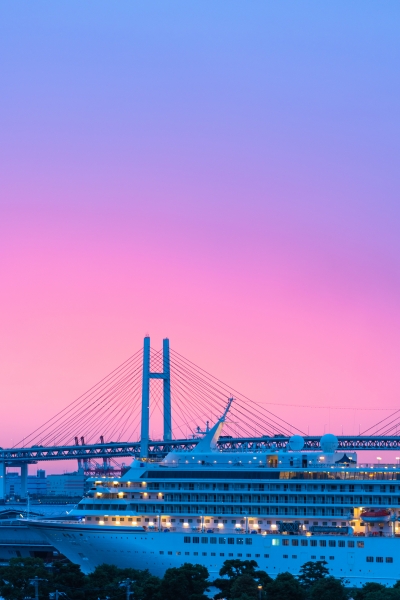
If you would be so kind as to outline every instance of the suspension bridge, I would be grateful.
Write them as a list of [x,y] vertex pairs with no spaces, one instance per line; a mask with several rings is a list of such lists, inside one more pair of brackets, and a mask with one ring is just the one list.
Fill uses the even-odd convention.
[[[222,451],[242,450],[283,449],[292,434],[299,434],[304,437],[306,450],[319,451],[320,436],[310,436],[268,410],[263,404],[252,401],[170,348],[169,339],[164,339],[161,351],[151,349],[149,337],[145,337],[143,347],[89,390],[64,408],[12,448],[0,449],[0,498],[4,498],[5,490],[6,466],[21,468],[22,496],[26,496],[28,465],[43,461],[76,460],[79,468],[89,474],[112,473],[120,466],[118,460],[126,457],[161,458],[171,450],[192,451],[208,426],[208,419],[215,421],[223,411],[230,396],[235,398],[219,444]],[[400,450],[400,438],[397,434],[400,418],[400,409],[358,436],[338,436],[339,448],[345,450]],[[150,422],[156,411],[162,422],[163,439],[150,439]]]

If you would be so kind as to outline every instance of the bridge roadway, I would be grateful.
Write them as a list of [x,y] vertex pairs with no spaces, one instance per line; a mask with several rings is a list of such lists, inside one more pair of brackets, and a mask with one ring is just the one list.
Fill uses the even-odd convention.
[[[98,459],[140,456],[140,442],[111,442],[102,444],[60,446],[38,446],[4,449],[0,449],[0,462],[8,466],[20,466],[24,463],[34,463],[43,461],[66,460],[71,459],[94,460]],[[344,451],[359,450],[400,450],[400,436],[338,436],[339,448]],[[289,437],[270,437],[244,438],[221,437],[218,443],[219,448],[226,451],[267,450],[282,449],[287,445]],[[191,451],[196,445],[199,439],[183,439],[167,441],[150,441],[148,448],[150,458],[160,458],[166,455],[170,450]],[[320,451],[320,436],[306,436],[304,449],[312,451]]]

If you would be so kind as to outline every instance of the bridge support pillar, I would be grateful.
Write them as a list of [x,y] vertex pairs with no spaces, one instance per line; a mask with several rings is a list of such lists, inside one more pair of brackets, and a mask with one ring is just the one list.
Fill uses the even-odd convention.
[[146,458],[148,457],[149,434],[149,413],[150,391],[150,337],[146,336],[144,339],[143,358],[142,394],[142,408],[141,431],[141,444],[140,453],[141,457]]
[[6,466],[5,462],[0,462],[0,500],[4,500],[6,495]]
[[28,464],[26,463],[21,465],[21,498],[27,498],[28,492]]
[[164,431],[163,440],[172,440],[171,410],[171,398],[170,375],[170,362],[169,339],[163,339],[163,411]]
[[169,339],[165,338],[163,341],[163,372],[150,372],[150,336],[144,337],[143,362],[142,395],[141,445],[141,457],[144,458],[148,457],[149,436],[149,421],[150,389],[150,379],[163,379],[163,419],[164,431],[163,436],[164,440],[172,440],[171,411],[171,393],[170,370],[170,360]]

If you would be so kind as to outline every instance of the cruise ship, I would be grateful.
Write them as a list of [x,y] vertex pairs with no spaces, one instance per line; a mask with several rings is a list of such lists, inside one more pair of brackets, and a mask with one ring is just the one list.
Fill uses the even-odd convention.
[[356,453],[339,451],[337,438],[332,434],[323,435],[320,442],[321,451],[304,450],[304,439],[297,434],[291,437],[287,448],[258,451],[222,451],[216,446],[232,401],[229,402],[224,414],[200,440],[193,451],[171,451],[161,462],[135,459],[130,468],[120,479],[109,478],[93,479],[91,490],[71,512],[72,521],[31,520],[29,526],[42,534],[50,544],[88,573],[102,563],[147,570],[161,577],[166,569],[190,562],[205,565],[213,579],[227,559],[253,560],[272,577],[283,571],[297,574],[306,561],[326,561],[332,576],[348,579],[350,585],[359,586],[368,581],[392,584],[400,578],[400,531],[398,527],[400,503],[400,465],[358,465]]

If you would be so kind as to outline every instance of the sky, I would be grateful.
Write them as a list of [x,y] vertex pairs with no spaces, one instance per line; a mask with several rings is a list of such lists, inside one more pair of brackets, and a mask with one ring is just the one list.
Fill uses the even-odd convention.
[[258,1],[110,1],[54,3],[47,0],[8,2],[0,4],[0,345],[1,447],[13,445],[139,349],[148,333],[156,350],[167,336],[175,350],[290,422],[311,433],[357,434],[400,407],[400,173],[399,169],[400,107],[400,4],[396,1]]

